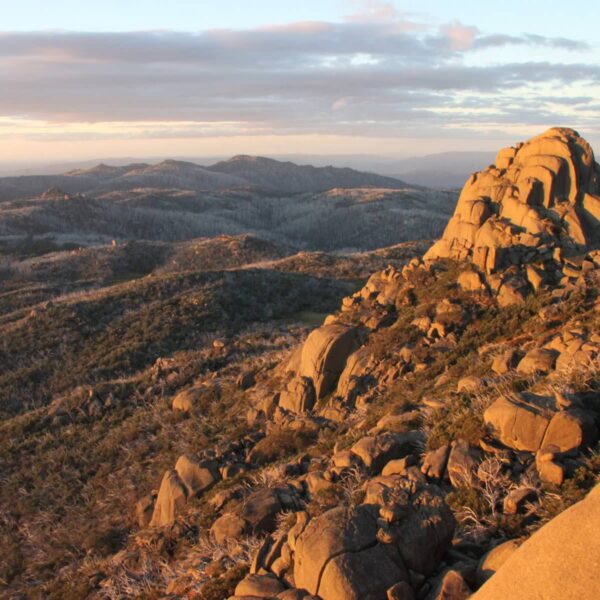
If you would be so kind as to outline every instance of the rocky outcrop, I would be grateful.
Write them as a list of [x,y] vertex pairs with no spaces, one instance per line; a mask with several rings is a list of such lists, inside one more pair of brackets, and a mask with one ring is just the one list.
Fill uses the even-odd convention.
[[518,598],[522,600],[537,600],[541,598],[567,600],[595,600],[598,591],[597,578],[600,567],[600,486],[596,486],[586,498],[563,512],[544,526],[515,551],[510,550],[510,555],[479,591],[472,596],[473,600],[503,600],[509,598]]
[[[584,208],[597,191],[597,166],[586,143],[571,130],[552,130],[526,144],[499,154],[496,166],[474,176],[467,185],[445,239],[432,248],[427,261],[413,260],[400,269],[390,267],[370,277],[365,287],[343,300],[341,311],[328,317],[278,369],[254,367],[247,414],[248,444],[233,452],[218,445],[202,454],[203,463],[183,456],[162,487],[154,510],[169,523],[185,500],[208,489],[219,475],[227,480],[240,476],[208,500],[216,512],[202,533],[228,552],[260,538],[247,576],[237,585],[235,598],[276,598],[334,600],[463,600],[491,577],[491,583],[520,551],[521,540],[553,507],[549,499],[590,486],[598,468],[589,452],[598,438],[597,368],[600,346],[597,324],[600,253],[589,250],[597,227]],[[139,504],[139,523],[147,521],[150,497]],[[470,260],[459,266],[435,257]],[[502,308],[523,303],[533,295],[519,310]],[[247,390],[240,379],[235,390]],[[217,476],[210,460],[218,461]],[[521,597],[514,593],[497,597]]]
[[72,196],[56,186],[52,186],[43,192],[40,197],[43,200],[48,200],[52,201],[59,200],[71,200]]
[[385,598],[387,590],[399,583],[409,581],[409,570],[426,574],[431,572],[450,542],[454,526],[452,515],[445,505],[439,491],[433,486],[418,487],[398,477],[375,479],[367,485],[365,503],[350,511],[345,507],[335,508],[312,520],[306,525],[295,543],[294,584],[325,600],[360,600]]
[[[555,247],[570,249],[583,249],[599,238],[600,172],[590,145],[572,129],[554,128],[528,141],[499,151],[495,164],[471,176],[463,189],[455,212],[442,237],[425,255],[425,261],[431,261],[439,258],[470,259],[481,272],[491,273],[511,265],[551,258]],[[476,278],[471,276],[462,282],[465,287],[478,288]]]

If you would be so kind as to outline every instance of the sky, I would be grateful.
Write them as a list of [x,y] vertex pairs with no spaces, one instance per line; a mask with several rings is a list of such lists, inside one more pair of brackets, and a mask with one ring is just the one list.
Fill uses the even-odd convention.
[[372,154],[398,157],[456,150],[490,150],[525,139],[555,125],[574,127],[596,147],[600,144],[600,34],[597,27],[597,0],[580,0],[574,9],[568,3],[545,0],[488,2],[465,0],[378,1],[372,0],[106,0],[20,0],[4,10],[0,26],[0,162],[80,160],[105,157],[223,156],[237,154]]

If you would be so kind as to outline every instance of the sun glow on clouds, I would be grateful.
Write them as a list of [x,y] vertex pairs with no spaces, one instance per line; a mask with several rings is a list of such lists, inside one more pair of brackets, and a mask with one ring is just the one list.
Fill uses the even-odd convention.
[[456,21],[443,24],[399,11],[392,2],[353,2],[354,13],[338,22],[305,21],[240,30],[209,30],[197,32],[154,31],[123,33],[48,32],[0,33],[0,158],[9,156],[17,139],[22,149],[28,143],[69,144],[76,153],[78,145],[113,141],[116,153],[128,143],[159,144],[165,140],[185,146],[248,140],[244,147],[264,148],[268,140],[276,146],[288,144],[282,151],[296,151],[295,143],[307,151],[320,152],[337,140],[339,152],[344,152],[350,144],[376,149],[396,145],[398,152],[435,142],[439,149],[450,149],[457,136],[479,140],[482,129],[494,128],[511,137],[517,130],[524,136],[549,124],[566,124],[600,137],[600,55],[586,40],[484,31],[474,25]]
[[202,137],[228,136],[235,135],[262,135],[268,130],[254,125],[242,122],[146,121],[69,122],[54,122],[42,120],[8,117],[0,117],[0,136],[11,136],[41,141],[45,140],[49,141],[59,139],[102,139],[153,138]]

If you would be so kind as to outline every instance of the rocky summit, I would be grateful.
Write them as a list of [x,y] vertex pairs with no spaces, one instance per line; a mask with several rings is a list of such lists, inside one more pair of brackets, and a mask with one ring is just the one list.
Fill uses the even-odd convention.
[[[596,580],[600,561],[600,444],[600,168],[588,143],[572,129],[558,128],[498,153],[495,164],[469,177],[442,238],[425,251],[405,256],[350,288],[329,286],[346,294],[337,310],[318,302],[329,313],[285,339],[281,319],[275,336],[267,333],[268,314],[252,331],[240,329],[219,337],[207,334],[178,338],[186,353],[174,346],[151,366],[141,362],[127,377],[116,370],[108,380],[58,397],[6,428],[2,437],[24,453],[51,446],[50,435],[74,440],[78,434],[100,440],[102,463],[85,454],[85,504],[61,517],[65,529],[83,513],[101,532],[81,549],[57,560],[59,575],[42,583],[49,569],[17,525],[10,540],[18,539],[24,561],[4,577],[11,590],[22,593],[35,586],[45,598],[191,598],[203,600],[535,600],[591,600],[598,597]],[[273,260],[265,287],[254,269],[222,275],[237,297],[229,309],[221,295],[213,307],[214,283],[201,300],[183,295],[177,302],[200,304],[228,323],[241,310],[258,311],[268,299],[282,316],[293,301],[293,279],[273,275],[283,263]],[[17,487],[12,476],[4,479],[21,508],[30,480]],[[318,280],[297,289],[313,304],[319,296]],[[111,336],[111,357],[131,338]],[[161,310],[165,318],[174,312],[166,290]],[[110,450],[103,440],[125,422]],[[255,286],[263,291],[255,306],[247,308]],[[15,524],[26,521],[25,507],[21,509]],[[285,302],[272,300],[286,289]],[[30,463],[45,460],[39,451]]]

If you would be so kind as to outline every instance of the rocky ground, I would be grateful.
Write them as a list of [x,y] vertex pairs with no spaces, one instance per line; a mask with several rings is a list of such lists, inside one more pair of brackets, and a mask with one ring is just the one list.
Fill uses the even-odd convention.
[[[377,271],[315,327],[273,329],[273,322],[228,338],[213,336],[211,346],[162,359],[131,376],[58,397],[51,404],[12,419],[2,435],[13,462],[27,456],[37,481],[17,479],[4,491],[6,556],[22,555],[3,576],[13,597],[94,598],[151,598],[341,600],[443,600],[519,598],[594,599],[600,535],[598,428],[600,421],[600,254],[597,249],[600,169],[585,141],[571,130],[553,129],[527,143],[499,153],[495,166],[470,178],[442,239],[423,255]],[[44,506],[39,479],[57,484],[43,444],[52,448],[63,472],[77,471],[66,448],[76,435],[106,452],[106,461],[86,473],[76,510],[31,517],[35,507]],[[95,522],[91,542],[82,546],[73,532]],[[315,256],[306,268],[335,268]],[[51,555],[58,538],[71,554]],[[299,258],[275,257],[273,264],[291,266]],[[115,417],[112,421],[92,421],[106,410]],[[86,447],[78,463],[90,463]],[[130,407],[134,401],[145,408],[140,413]],[[222,318],[235,316],[235,305]]]

